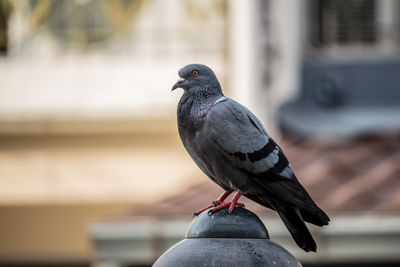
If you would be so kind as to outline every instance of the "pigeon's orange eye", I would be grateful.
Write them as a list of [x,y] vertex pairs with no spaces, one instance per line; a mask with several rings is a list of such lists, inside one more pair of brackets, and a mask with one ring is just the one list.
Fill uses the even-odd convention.
[[197,70],[193,70],[192,73],[193,76],[198,76],[198,71]]

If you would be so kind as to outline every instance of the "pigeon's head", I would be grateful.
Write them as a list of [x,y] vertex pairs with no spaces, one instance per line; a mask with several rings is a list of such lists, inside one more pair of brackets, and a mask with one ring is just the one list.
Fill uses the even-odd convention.
[[208,67],[204,65],[200,64],[191,64],[186,66],[179,70],[179,75],[180,79],[173,85],[172,90],[174,90],[178,88],[182,88],[186,91],[196,88],[200,88],[209,87],[215,84],[219,89],[219,84],[217,79],[213,71]]

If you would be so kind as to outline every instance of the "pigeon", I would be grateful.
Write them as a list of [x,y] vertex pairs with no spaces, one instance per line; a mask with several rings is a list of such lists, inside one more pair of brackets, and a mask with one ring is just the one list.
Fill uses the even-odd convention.
[[[235,207],[245,207],[237,201],[243,195],[259,204],[277,212],[298,246],[307,252],[312,251],[316,252],[317,246],[304,222],[320,226],[328,225],[330,220],[323,210],[319,208],[299,182],[282,150],[269,135],[258,118],[247,108],[224,95],[216,76],[210,68],[201,64],[190,64],[179,70],[180,79],[173,85],[172,91],[178,88],[182,88],[184,92],[179,101],[177,111],[178,130],[182,142],[188,153],[199,168],[214,182],[224,189],[224,193],[215,200],[213,204],[195,212],[195,216],[207,210],[212,213],[229,206],[229,212],[233,211]],[[229,201],[225,202],[226,198],[234,192],[234,197]]]

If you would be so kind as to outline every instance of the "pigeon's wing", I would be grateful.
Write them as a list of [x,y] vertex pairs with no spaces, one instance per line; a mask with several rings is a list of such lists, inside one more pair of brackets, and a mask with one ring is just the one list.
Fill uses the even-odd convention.
[[224,155],[234,167],[236,167],[255,177],[259,177],[272,174],[283,179],[293,179],[294,175],[285,156],[278,145],[268,135],[261,123],[252,112],[245,107],[231,99],[227,98],[223,98],[217,102],[209,112],[205,129],[217,148],[222,151]]
[[277,198],[308,210],[313,207],[316,206],[306,191],[298,181],[281,149],[268,134],[256,116],[245,107],[235,101],[228,98],[224,98],[217,102],[209,112],[205,129],[214,144],[215,149],[220,150],[233,168],[237,168],[243,171],[249,178],[254,180],[262,188],[266,191],[266,195],[271,195]]

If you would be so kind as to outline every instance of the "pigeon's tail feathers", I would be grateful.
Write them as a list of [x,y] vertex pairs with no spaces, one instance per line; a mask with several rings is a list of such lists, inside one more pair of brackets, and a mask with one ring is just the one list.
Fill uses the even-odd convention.
[[[298,181],[296,177],[293,177],[293,179],[283,179],[276,175],[275,180],[271,181],[267,179],[257,179],[258,184],[265,190],[265,195],[270,195],[274,198],[282,200],[281,201],[293,206],[298,207],[301,215],[303,219],[307,222],[314,224],[318,226],[328,225],[330,220],[326,213],[320,208],[316,204],[312,199],[304,188]],[[261,200],[260,204],[265,205],[265,201]]]
[[288,206],[282,207],[275,207],[279,215],[292,236],[298,246],[307,252],[311,251],[316,252],[317,247],[315,242],[304,222],[298,207]]
[[[291,204],[278,199],[271,199],[268,195],[262,194],[245,194],[245,196],[254,201],[262,205],[272,209],[276,211],[279,215],[287,228],[298,246],[307,252],[312,251],[316,252],[316,244],[314,240],[304,222],[305,219],[303,217],[300,208]],[[308,217],[309,221],[317,225],[322,224],[322,219],[306,211],[303,213],[310,217]]]
[[306,209],[300,209],[300,212],[304,221],[308,222],[321,227],[325,225],[328,225],[330,220],[326,213],[321,209],[314,203],[310,208]]

